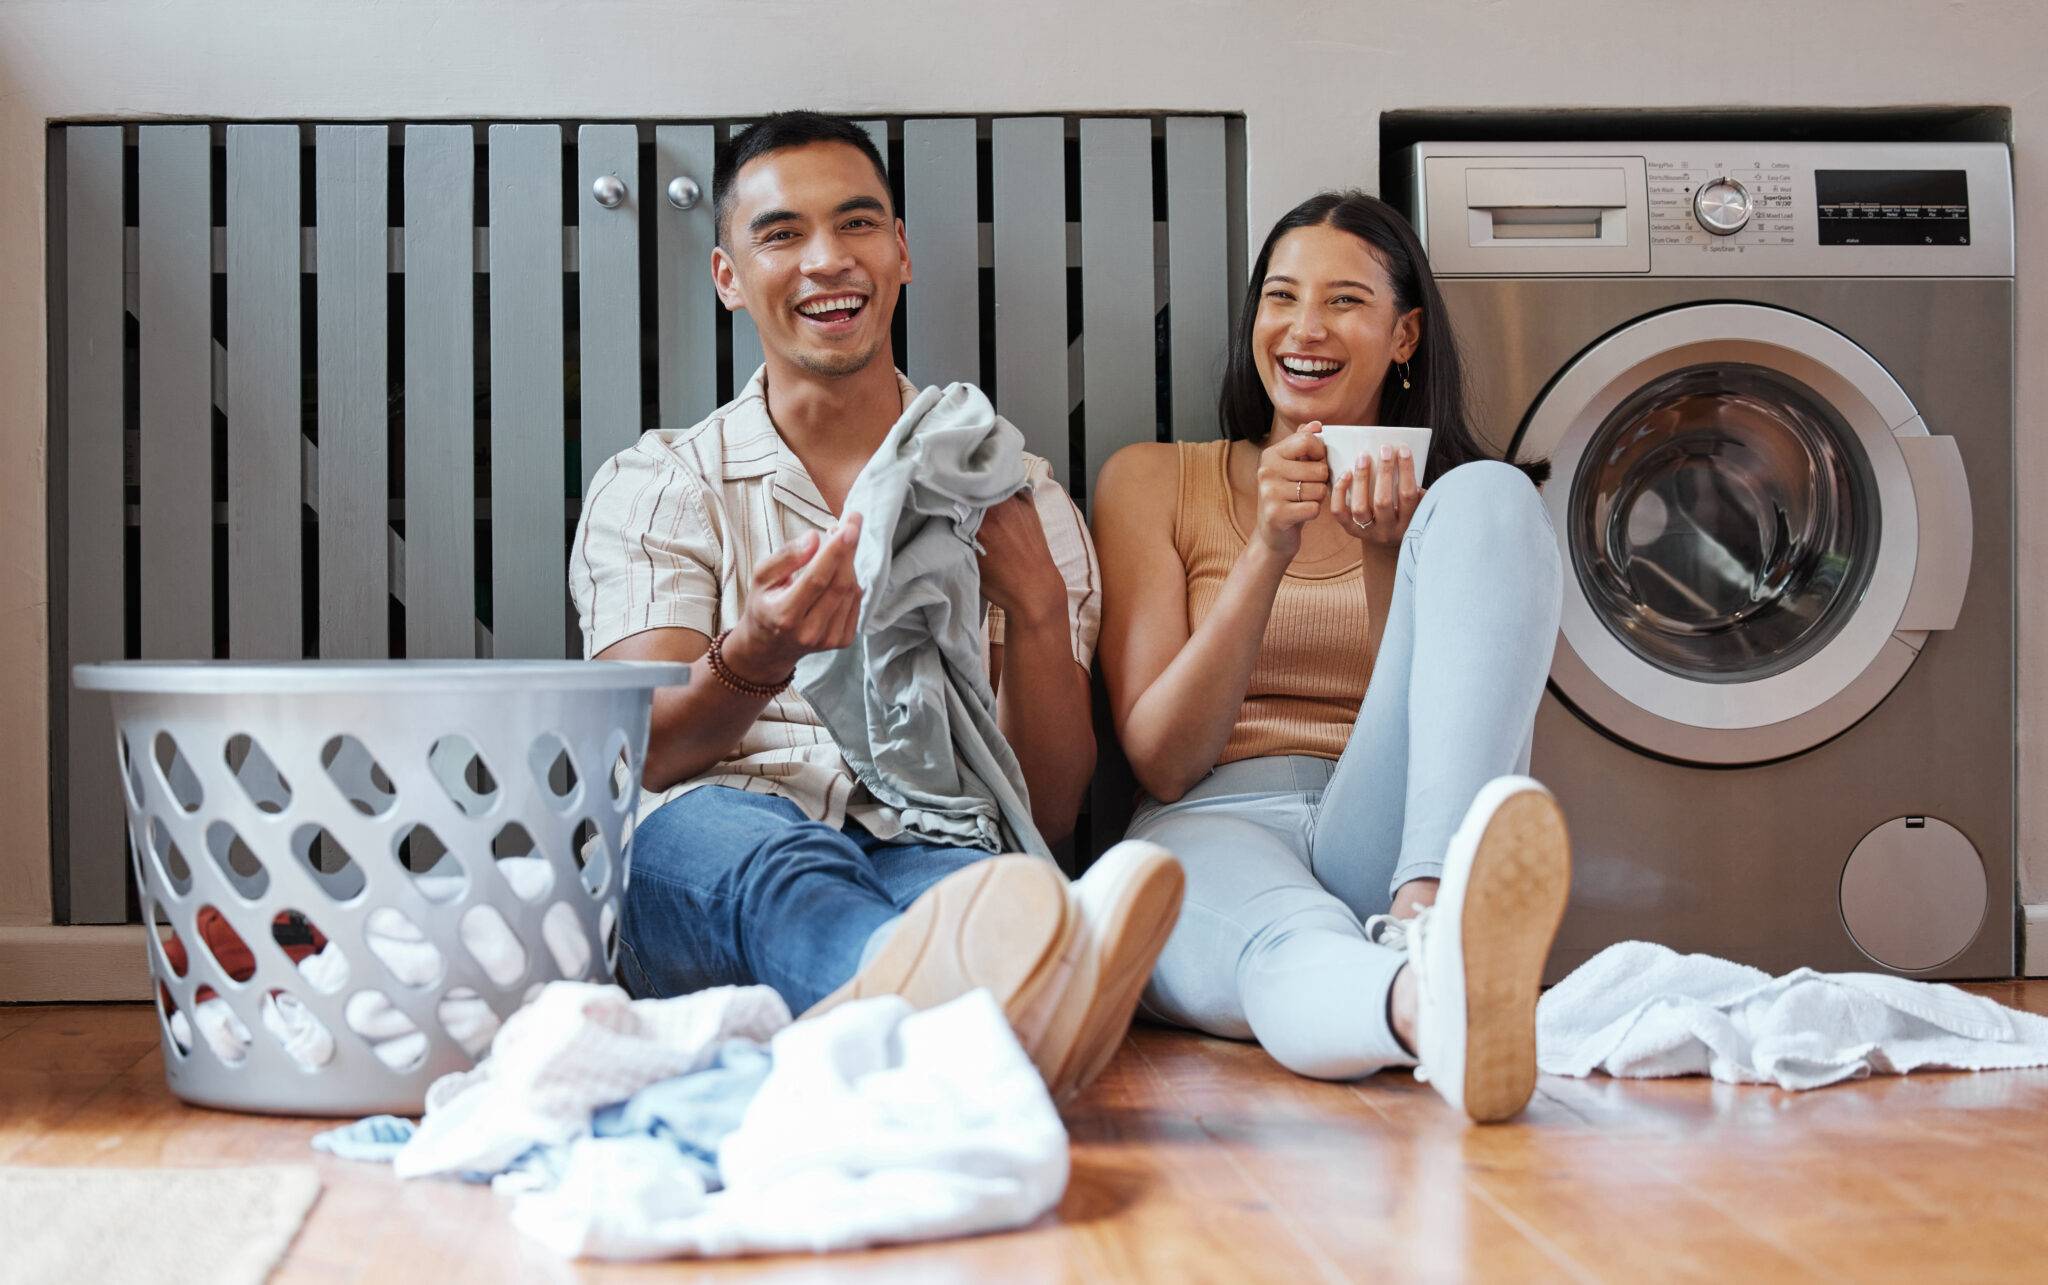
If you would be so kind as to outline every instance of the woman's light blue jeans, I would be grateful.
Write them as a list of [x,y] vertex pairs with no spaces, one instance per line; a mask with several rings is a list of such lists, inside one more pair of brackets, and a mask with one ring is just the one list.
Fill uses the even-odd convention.
[[1144,1003],[1154,1017],[1228,1038],[1255,1038],[1279,1063],[1304,1076],[1352,1080],[1389,1065],[1413,1064],[1392,1030],[1388,995],[1406,956],[1365,939],[1363,920],[1389,910],[1394,892],[1409,880],[1440,876],[1448,843],[1479,788],[1498,775],[1527,771],[1535,716],[1550,665],[1559,623],[1563,575],[1553,530],[1535,487],[1513,466],[1486,460],[1449,470],[1427,491],[1403,539],[1392,600],[1367,692],[1342,758],[1282,757],[1243,760],[1219,767],[1174,804],[1143,803],[1128,835],[1161,844],[1179,856],[1189,881],[1180,921],[1155,969]]

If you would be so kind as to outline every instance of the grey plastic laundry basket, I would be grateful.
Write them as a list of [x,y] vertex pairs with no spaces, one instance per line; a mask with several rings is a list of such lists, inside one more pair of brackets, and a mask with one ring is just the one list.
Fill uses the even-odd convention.
[[194,1104],[313,1116],[418,1111],[433,1079],[473,1065],[499,1024],[546,980],[610,980],[653,689],[686,681],[686,666],[650,663],[393,661],[358,663],[125,662],[77,667],[77,686],[110,692],[137,875],[172,1091]]

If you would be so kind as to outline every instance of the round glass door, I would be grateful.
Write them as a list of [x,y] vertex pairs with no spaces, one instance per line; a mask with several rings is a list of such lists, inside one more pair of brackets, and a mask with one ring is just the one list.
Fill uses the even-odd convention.
[[1721,764],[1762,762],[1802,752],[1847,729],[1885,698],[1914,661],[1919,639],[1900,630],[1922,543],[1915,485],[1900,435],[1928,435],[1904,391],[1874,358],[1834,330],[1800,314],[1760,305],[1717,303],[1681,307],[1635,320],[1592,345],[1561,372],[1532,410],[1517,444],[1519,457],[1551,459],[1554,477],[1543,496],[1569,567],[1552,685],[1579,714],[1622,741],[1676,760]]
[[1633,654],[1667,672],[1712,684],[1749,681],[1791,668],[1826,646],[1849,617],[1870,576],[1882,510],[1866,454],[1834,408],[1798,380],[1763,365],[1731,362],[1688,366],[1656,378],[1622,401],[1594,431],[1571,485],[1568,541],[1577,582],[1603,625]]

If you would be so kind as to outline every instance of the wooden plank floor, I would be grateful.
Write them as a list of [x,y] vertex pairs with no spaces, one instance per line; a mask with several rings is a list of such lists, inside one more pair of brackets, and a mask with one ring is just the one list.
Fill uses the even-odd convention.
[[[184,1107],[166,1093],[152,1010],[141,1006],[0,1008],[0,1164],[183,1166],[287,1161],[317,1163],[326,1187],[278,1279],[320,1281],[636,1279],[958,1281],[1740,1280],[2039,1280],[2048,1266],[2048,1071],[1911,1075],[1798,1094],[1690,1080],[1649,1083],[1544,1078],[1529,1113],[1509,1126],[1470,1129],[1405,1073],[1348,1086],[1308,1082],[1278,1070],[1257,1048],[1139,1028],[1109,1073],[1070,1112],[1074,1177],[1059,1211],[1020,1233],[856,1255],[711,1266],[592,1267],[561,1264],[513,1234],[486,1189],[439,1182],[396,1183],[385,1169],[317,1156],[305,1146],[314,1122],[236,1116]],[[1973,987],[2011,1005],[2048,1013],[2048,981]]]

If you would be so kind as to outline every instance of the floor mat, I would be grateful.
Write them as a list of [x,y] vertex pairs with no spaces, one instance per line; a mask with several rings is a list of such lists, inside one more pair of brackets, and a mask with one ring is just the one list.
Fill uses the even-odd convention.
[[268,1277],[304,1221],[321,1187],[316,1170],[309,1165],[223,1168],[148,1169],[0,1167],[0,1245],[5,1245],[5,1278],[20,1285],[86,1281],[256,1285]]

